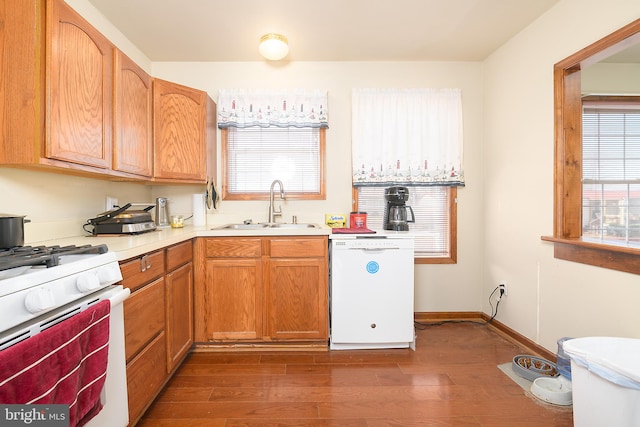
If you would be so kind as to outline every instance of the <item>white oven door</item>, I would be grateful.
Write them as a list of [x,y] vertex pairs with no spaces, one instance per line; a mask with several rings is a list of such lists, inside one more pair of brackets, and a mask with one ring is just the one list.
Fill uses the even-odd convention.
[[46,314],[9,330],[0,333],[0,348],[6,348],[32,336],[40,331],[45,325],[50,326],[68,319],[91,305],[109,298],[111,307],[110,316],[109,341],[107,369],[107,374],[104,387],[101,393],[102,410],[85,425],[92,427],[126,427],[129,421],[128,408],[124,331],[123,301],[129,297],[130,290],[119,285],[113,285]]
[[129,422],[126,374],[126,363],[124,333],[123,301],[129,297],[130,290],[117,285],[118,291],[109,297],[111,303],[109,349],[107,375],[101,397],[103,409],[85,425],[91,427],[122,427],[127,426]]

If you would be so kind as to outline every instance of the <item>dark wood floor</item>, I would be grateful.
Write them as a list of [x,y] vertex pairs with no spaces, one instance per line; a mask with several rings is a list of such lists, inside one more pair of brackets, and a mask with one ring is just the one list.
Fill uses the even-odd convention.
[[528,353],[484,325],[465,323],[450,323],[417,331],[417,351],[402,349],[314,352],[192,353],[138,425],[143,427],[158,426],[192,427],[207,426],[532,426],[573,426],[571,408],[553,406],[538,401],[496,367],[500,364],[510,362],[516,354]]

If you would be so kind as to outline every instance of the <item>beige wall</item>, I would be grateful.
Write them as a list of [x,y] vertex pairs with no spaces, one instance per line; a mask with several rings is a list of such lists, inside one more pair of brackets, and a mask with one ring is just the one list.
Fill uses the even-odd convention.
[[616,0],[600,1],[564,0],[507,43],[484,62],[484,100],[483,169],[484,187],[483,202],[484,224],[483,294],[488,294],[502,279],[508,282],[509,294],[500,307],[499,320],[550,350],[556,351],[556,339],[565,336],[603,335],[640,337],[640,311],[636,308],[640,296],[639,276],[553,259],[553,244],[540,241],[540,236],[553,234],[553,154],[554,150],[553,97],[553,64],[628,23],[640,17],[640,3],[636,0]]
[[[467,187],[458,190],[459,206],[458,234],[460,239],[457,265],[416,267],[416,311],[480,311],[482,297],[480,284],[482,235],[481,230],[481,181],[482,86],[481,63],[390,63],[326,62],[318,63],[302,62],[274,65],[263,62],[244,62],[240,63],[152,63],[153,76],[204,89],[216,100],[220,88],[318,88],[327,90],[330,128],[327,133],[327,200],[310,202],[288,201],[283,204],[284,219],[296,214],[300,221],[322,222],[326,213],[348,213],[351,209],[351,177],[350,144],[351,90],[355,87],[460,87],[463,93],[464,143],[464,165]],[[235,202],[223,201],[220,210],[209,217],[209,223],[220,223],[251,218],[255,221],[265,221],[267,217],[267,202]]]
[[640,63],[596,63],[581,71],[582,94],[640,94]]
[[[289,201],[283,207],[284,216],[297,215],[300,221],[321,221],[325,212],[348,212],[350,208],[350,95],[352,87],[461,87],[464,107],[464,168],[468,186],[459,190],[458,265],[416,265],[416,311],[490,311],[486,298],[502,279],[508,281],[509,293],[500,306],[499,321],[555,352],[556,340],[563,336],[604,335],[639,336],[640,313],[635,306],[640,297],[640,284],[636,276],[553,259],[552,246],[539,238],[552,233],[553,207],[553,64],[619,27],[640,16],[640,4],[637,0],[563,1],[481,63],[297,63],[274,67],[265,63],[151,63],[85,0],[67,0],[120,48],[155,76],[206,90],[216,100],[219,88],[325,88],[329,92],[330,125],[327,141],[327,200],[310,202]],[[81,234],[81,223],[104,208],[104,196],[116,196],[122,201],[148,201],[159,195],[169,195],[174,210],[190,212],[191,194],[202,191],[202,186],[177,187],[173,186],[149,187],[139,184],[115,183],[36,172],[0,168],[0,212],[30,215],[34,222],[26,227],[28,241],[36,241],[53,232]],[[246,218],[266,219],[266,202],[224,202],[218,212],[208,216],[211,224]]]

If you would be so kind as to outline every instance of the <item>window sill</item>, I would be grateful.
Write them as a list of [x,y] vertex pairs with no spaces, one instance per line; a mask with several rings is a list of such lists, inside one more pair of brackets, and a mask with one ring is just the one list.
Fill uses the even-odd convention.
[[451,256],[447,256],[445,257],[414,257],[414,264],[455,264],[457,263],[456,259]]
[[578,238],[562,238],[550,236],[542,236],[541,240],[550,242],[554,244],[554,257],[560,259],[636,274],[640,274],[640,245],[630,244],[622,244],[618,245],[611,242],[596,239]]

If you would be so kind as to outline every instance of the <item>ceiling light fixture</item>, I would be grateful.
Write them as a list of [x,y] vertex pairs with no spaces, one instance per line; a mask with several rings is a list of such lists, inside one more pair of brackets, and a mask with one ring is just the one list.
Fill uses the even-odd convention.
[[283,59],[287,55],[289,50],[287,38],[281,34],[270,33],[261,37],[259,46],[259,50],[262,56],[269,60],[275,61]]

